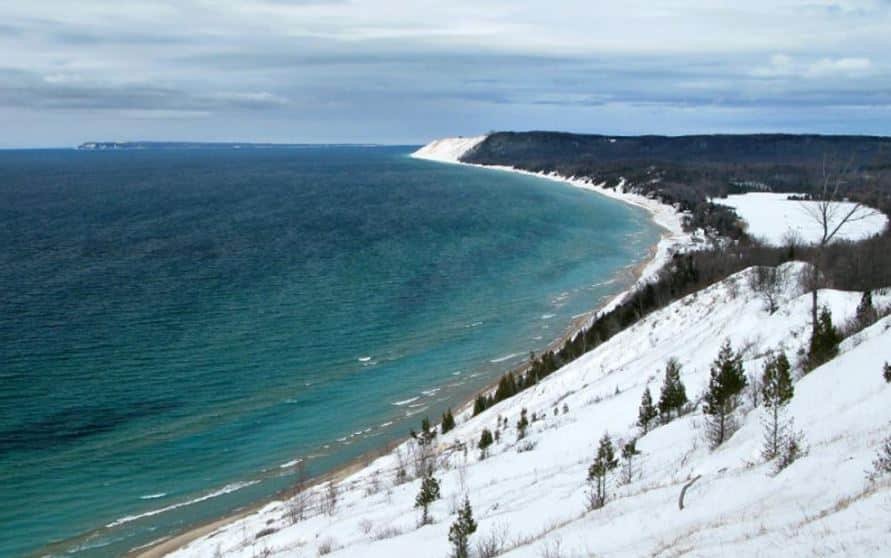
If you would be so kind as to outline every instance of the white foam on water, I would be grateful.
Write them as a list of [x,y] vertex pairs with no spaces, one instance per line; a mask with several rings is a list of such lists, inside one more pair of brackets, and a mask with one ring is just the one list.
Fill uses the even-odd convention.
[[259,480],[252,480],[227,484],[222,488],[191,500],[174,504],[139,514],[122,517],[106,525],[107,528],[112,528],[141,519],[158,515],[170,511],[191,505],[230,493],[251,486],[260,482]]
[[167,495],[167,493],[165,492],[161,492],[157,493],[140,496],[141,501],[142,500],[149,500],[161,498]]
[[511,353],[511,354],[496,358],[489,361],[491,363],[495,364],[503,362],[517,357],[520,356],[520,353]]

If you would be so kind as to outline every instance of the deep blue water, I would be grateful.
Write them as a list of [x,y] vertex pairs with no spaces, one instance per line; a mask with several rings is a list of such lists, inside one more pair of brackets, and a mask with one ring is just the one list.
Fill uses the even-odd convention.
[[572,318],[623,287],[628,266],[642,260],[660,233],[640,210],[550,181],[495,171],[408,159],[409,148],[309,148],[304,149],[89,152],[60,150],[0,152],[0,556],[72,552],[84,556],[115,555],[270,495],[294,481],[284,463],[304,456],[315,475],[407,433],[426,413],[434,418],[560,335]]

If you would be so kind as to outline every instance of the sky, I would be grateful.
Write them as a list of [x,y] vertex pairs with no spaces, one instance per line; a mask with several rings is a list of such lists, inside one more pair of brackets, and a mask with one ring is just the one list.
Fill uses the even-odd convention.
[[788,132],[891,134],[891,0],[622,1],[614,2],[547,0],[212,0],[0,0],[0,147],[69,146],[85,141],[162,140],[289,142],[305,143],[358,142],[417,144],[442,136],[481,134],[493,130],[556,130],[612,134],[653,134]]

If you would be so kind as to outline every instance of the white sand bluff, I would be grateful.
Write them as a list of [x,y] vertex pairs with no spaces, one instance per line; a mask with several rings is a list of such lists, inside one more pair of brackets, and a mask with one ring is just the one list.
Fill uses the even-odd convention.
[[486,139],[487,136],[483,135],[482,136],[446,138],[435,140],[414,152],[411,156],[415,158],[443,162],[451,162],[455,163],[459,162],[459,158]]

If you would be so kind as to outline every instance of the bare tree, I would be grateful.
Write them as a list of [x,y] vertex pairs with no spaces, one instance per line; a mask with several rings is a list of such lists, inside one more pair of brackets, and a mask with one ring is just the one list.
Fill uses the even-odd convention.
[[323,498],[322,506],[322,510],[325,514],[335,516],[338,497],[338,488],[333,480],[327,483]]
[[833,169],[834,165],[825,155],[823,159],[821,181],[816,195],[817,199],[814,203],[803,204],[803,209],[821,228],[821,236],[816,246],[817,252],[811,271],[811,275],[808,287],[812,293],[812,327],[816,330],[818,307],[817,293],[826,246],[830,244],[841,230],[852,223],[864,220],[877,215],[877,211],[858,202],[846,201],[845,194],[847,189],[853,158],[838,169]]
[[306,511],[308,507],[311,494],[308,489],[307,476],[304,459],[299,459],[295,466],[295,472],[297,477],[295,487],[295,494],[291,500],[287,503],[287,510],[288,516],[292,524],[305,519]]
[[785,283],[785,275],[784,271],[781,267],[765,266],[757,266],[754,271],[750,276],[750,288],[760,295],[765,304],[765,309],[770,314],[777,312],[779,298],[783,290]]

